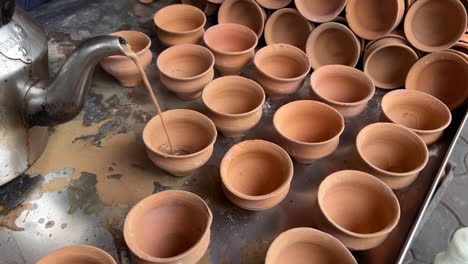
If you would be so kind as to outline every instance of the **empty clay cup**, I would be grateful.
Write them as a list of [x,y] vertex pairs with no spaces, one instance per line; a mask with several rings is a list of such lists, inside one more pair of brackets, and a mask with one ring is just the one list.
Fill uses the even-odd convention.
[[400,125],[389,123],[374,123],[363,128],[358,134],[356,141],[357,150],[358,154],[363,161],[363,169],[378,177],[394,190],[403,188],[408,186],[415,181],[420,171],[424,169],[428,161],[428,150],[426,145],[422,139],[414,132]]
[[310,21],[320,23],[331,21],[336,18],[339,14],[344,8],[346,4],[347,0],[295,0],[295,5],[298,10],[304,17]]
[[265,264],[283,264],[287,263],[302,264],[318,263],[325,264],[339,263],[342,264],[357,264],[357,262],[353,256],[349,251],[339,240],[328,234],[312,228],[301,227],[288,230],[282,233],[273,241],[268,250],[266,257]]
[[195,170],[201,167],[208,161],[212,154],[217,135],[216,127],[210,119],[201,113],[192,110],[184,109],[177,109],[163,112],[164,121],[165,121],[172,145],[176,153],[172,153],[159,116],[155,116],[148,122],[143,131],[143,140],[146,146],[148,155],[155,165],[164,170],[176,176],[184,176],[189,175]]
[[305,51],[306,41],[307,43],[307,37],[314,28],[313,24],[310,23],[299,14],[295,9],[291,8],[284,8],[274,12],[268,19],[265,26],[265,33],[264,33],[266,44],[269,45],[279,43],[283,43],[292,45],[297,47]]
[[273,143],[261,140],[247,140],[233,146],[225,155],[221,163],[220,170],[224,193],[230,201],[241,208],[254,211],[265,210],[273,207],[281,202],[289,192],[290,184],[293,174],[293,165],[288,153],[279,146]]
[[116,261],[106,252],[98,248],[92,246],[84,245],[78,245],[74,246],[70,246],[61,248],[50,253],[46,256],[40,259],[36,264],[69,264],[73,263],[94,264],[116,264]]
[[339,143],[339,138],[344,130],[344,120],[341,114],[333,108],[323,103],[317,101],[307,100],[299,100],[287,104],[279,108],[274,115],[273,122],[275,128],[279,135],[279,143],[298,163],[309,164],[316,160],[331,154],[337,147]]
[[264,25],[266,20],[266,14],[264,10],[253,0],[225,0],[222,4],[219,10],[218,15],[218,24],[231,23],[240,24],[245,26],[249,28],[254,31],[259,38],[262,34],[264,29]]
[[451,49],[446,50],[447,52],[451,52],[457,55],[462,57],[463,58],[468,62],[468,44],[466,43],[461,42],[457,42]]
[[446,104],[450,110],[452,110],[462,105],[468,97],[468,64],[463,57],[457,55],[450,52],[440,52],[426,55],[414,64],[408,73],[406,81],[406,89],[417,90],[425,92],[437,98]]
[[418,0],[410,8],[406,16],[404,24],[404,29],[406,36],[411,44],[418,49],[428,52],[432,52],[446,50],[455,44],[465,32],[467,21],[467,15],[462,3],[458,0]]
[[364,54],[364,73],[371,77],[376,87],[384,89],[392,89],[404,87],[407,75],[410,69],[419,57],[415,50],[404,40],[393,37],[386,37],[376,41],[367,48]]
[[157,28],[157,34],[160,41],[167,46],[172,46],[182,44],[198,44],[202,38],[205,31],[204,27],[206,23],[206,16],[200,9],[192,5],[180,4],[176,4],[167,6],[159,10],[154,16],[154,22]]
[[317,217],[319,228],[337,238],[349,248],[353,250],[367,250],[378,246],[383,242],[397,225],[400,217],[400,208],[398,200],[392,191],[384,182],[369,174],[360,171],[350,170],[342,170],[334,173],[326,177],[319,186],[318,195],[318,204],[320,212]]
[[307,40],[306,51],[313,69],[317,69],[322,66],[335,64],[351,66],[352,67],[356,66],[360,56],[361,50],[360,41],[348,27],[342,24],[334,22],[322,24],[313,30]]
[[167,89],[175,93],[180,98],[184,100],[192,100],[197,98],[200,96],[203,89],[214,77],[214,68],[215,58],[212,52],[208,49],[199,45],[189,44],[184,44],[171,47],[163,51],[159,56],[157,60],[157,66],[160,72],[160,79]]
[[244,67],[253,59],[258,40],[257,35],[249,28],[239,24],[219,24],[209,28],[204,35],[204,41],[207,46],[213,53],[215,57],[215,68],[223,75],[239,75],[243,67]]
[[264,89],[267,95],[273,100],[279,100],[284,98],[298,90],[302,85],[310,69],[310,63],[306,54],[300,49],[291,45],[285,44],[274,44],[262,48],[255,54],[254,61],[254,75],[256,80]]
[[427,145],[434,143],[438,139],[440,138],[444,131],[449,125],[451,121],[451,113],[445,104],[436,98],[428,94],[414,90],[402,89],[400,90],[395,90],[388,93],[382,98],[381,104],[383,119],[404,126],[408,128],[420,136]]
[[206,16],[211,16],[217,14],[220,4],[217,4],[207,0],[181,0],[182,4],[185,4],[194,6],[198,8],[203,11]]
[[213,121],[218,129],[225,137],[236,138],[244,135],[245,132],[255,126],[259,121],[262,115],[262,107],[265,100],[265,94],[261,86],[252,80],[239,76],[226,76],[214,80],[207,85],[203,92],[202,97],[203,102],[209,111],[208,115]]
[[280,9],[285,7],[290,4],[293,0],[256,0],[257,3],[264,8],[272,10]]
[[212,214],[209,208],[202,198],[190,192],[173,190],[167,190],[149,196],[137,203],[130,211],[125,220],[123,233],[126,242],[129,248],[140,261],[137,263],[160,264],[174,264],[178,263],[191,264],[195,264],[200,260],[207,250],[210,240],[210,228],[212,221]]
[[405,0],[390,0],[386,1],[364,0],[348,0],[346,7],[346,17],[350,27],[356,35],[368,40],[377,39],[385,36],[397,27],[403,17],[405,9]]
[[[121,55],[115,55],[103,59],[100,63],[101,67],[108,73],[116,78],[123,87],[133,87],[139,85],[142,81],[141,75],[136,65],[129,57]],[[152,58],[152,53],[149,48],[151,45],[151,41],[149,37],[142,32],[134,31],[121,31],[110,34],[124,38],[129,44],[133,52],[135,52],[143,68],[147,68],[151,64]]]
[[311,76],[311,98],[318,98],[336,109],[345,117],[351,117],[360,114],[365,108],[368,102],[373,96],[375,91],[375,87],[372,80],[364,73],[352,67],[341,65],[327,65],[315,70]]

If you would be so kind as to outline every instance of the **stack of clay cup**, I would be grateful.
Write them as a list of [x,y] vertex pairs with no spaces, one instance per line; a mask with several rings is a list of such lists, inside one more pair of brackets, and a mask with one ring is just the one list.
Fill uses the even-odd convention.
[[[429,145],[437,141],[451,122],[452,111],[465,106],[468,95],[467,15],[463,4],[457,0],[387,0],[383,1],[367,0],[182,0],[182,4],[169,5],[157,11],[154,18],[158,42],[167,47],[156,59],[161,84],[181,100],[201,100],[206,109],[202,112],[177,108],[163,112],[173,145],[186,147],[189,153],[176,154],[167,152],[167,140],[161,120],[156,116],[144,128],[143,137],[150,159],[160,168],[176,176],[185,176],[204,165],[211,157],[218,137],[238,138],[248,134],[262,118],[263,104],[267,101],[280,105],[269,124],[276,135],[273,142],[257,139],[239,141],[228,150],[219,165],[222,191],[232,204],[249,211],[267,210],[281,203],[293,186],[295,162],[306,165],[332,155],[340,144],[340,136],[346,132],[354,137],[358,170],[345,170],[334,172],[323,180],[318,189],[315,216],[318,229],[298,228],[285,231],[273,241],[266,257],[266,263],[289,263],[291,255],[299,260],[326,259],[334,263],[357,263],[349,250],[367,250],[379,246],[399,223],[400,205],[393,191],[410,186],[429,162]],[[189,192],[164,191],[143,199],[127,215],[124,233],[126,242],[136,257],[146,263],[196,263],[209,247],[211,212],[203,198]],[[118,79],[123,86],[136,86],[142,81],[127,68],[125,78],[119,78],[119,67],[132,67],[124,57],[111,57],[102,62],[103,68]],[[359,133],[347,131],[345,124],[361,119],[371,98],[379,101],[381,108],[380,120],[361,128]],[[140,32],[116,32],[130,42],[147,67],[151,62],[150,39]],[[219,23],[207,28],[207,16],[216,15]],[[304,95],[297,91],[304,87],[311,97],[291,100]],[[139,0],[145,4],[153,1]],[[379,94],[375,99],[376,87]]]

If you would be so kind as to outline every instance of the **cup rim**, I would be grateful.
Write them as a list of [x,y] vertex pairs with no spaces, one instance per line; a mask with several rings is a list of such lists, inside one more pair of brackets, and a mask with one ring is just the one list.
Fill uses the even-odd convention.
[[260,28],[255,32],[258,37],[259,38],[262,34],[264,30],[264,26],[266,18],[264,14],[264,11],[255,0],[223,0],[223,1],[219,9],[217,17],[218,19],[218,24],[222,24],[227,23],[224,18],[225,18],[225,13],[228,13],[230,8],[232,7],[232,3],[238,2],[240,1],[244,1],[251,4],[255,9],[257,12],[259,16],[261,21],[260,26]]
[[[284,8],[294,0],[256,0],[260,6],[264,7],[263,8],[275,10],[280,10],[280,9]],[[273,4],[279,2],[277,1],[281,1],[281,3],[282,4],[278,5]]]
[[[194,33],[200,30],[201,29],[203,29],[206,24],[207,19],[203,11],[202,11],[198,8],[190,5],[184,4],[172,4],[174,5],[169,5],[162,8],[157,11],[153,16],[153,21],[157,28],[163,31],[173,34],[181,35]],[[176,31],[170,30],[164,27],[161,27],[160,23],[158,23],[158,14],[161,14],[160,11],[165,10],[175,9],[179,9],[180,8],[187,8],[196,13],[202,17],[203,17],[203,21],[201,25],[197,28],[185,31]]]
[[[220,173],[222,182],[226,189],[234,195],[242,199],[252,201],[257,201],[266,200],[277,196],[281,194],[285,189],[289,188],[293,175],[293,164],[291,159],[288,153],[282,148],[276,144],[265,140],[257,139],[247,140],[241,142],[234,145],[227,151],[222,160],[220,166]],[[251,144],[253,143],[258,143],[262,144],[266,147],[273,148],[275,149],[284,157],[288,164],[288,175],[284,182],[273,191],[269,193],[262,195],[257,196],[244,194],[228,184],[227,177],[223,172],[223,168],[225,168],[226,162],[231,161],[234,149],[239,148],[243,148],[247,144]]]
[[[134,53],[138,56],[139,56],[148,51],[152,52],[150,50],[150,49],[152,42],[150,37],[146,34],[140,31],[128,30],[121,30],[123,31],[118,31],[110,33],[109,35],[118,37],[122,37],[121,36],[117,34],[128,33],[139,35],[144,38],[147,42],[146,46],[144,48],[137,52]],[[130,58],[124,55],[114,55],[104,59],[112,58],[110,59],[121,60],[131,60]]]
[[278,18],[285,14],[293,14],[298,16],[297,19],[300,19],[304,21],[301,21],[306,23],[309,30],[309,34],[316,27],[312,24],[305,18],[295,9],[291,8],[283,8],[277,10],[267,19],[264,30],[264,35],[265,41],[267,45],[277,44],[280,42],[274,42],[273,37],[275,30],[274,32],[273,26],[274,28],[274,24],[278,19]]
[[111,255],[102,249],[100,248],[89,245],[70,245],[72,246],[67,246],[59,248],[50,252],[45,256],[42,257],[37,263],[37,264],[41,264],[43,260],[44,261],[47,261],[48,258],[53,258],[54,256],[55,255],[72,249],[77,250],[90,252],[92,251],[96,253],[101,255],[101,257],[103,257],[108,261],[115,264],[117,263]]
[[340,0],[338,8],[334,9],[330,12],[325,15],[310,14],[312,13],[309,8],[305,7],[302,3],[307,1],[301,0],[294,0],[295,5],[298,11],[303,17],[312,22],[321,23],[329,22],[335,18],[342,12],[346,5],[347,1],[348,0]]
[[[225,23],[221,24],[218,24],[211,27],[207,29],[203,36],[203,40],[207,47],[212,50],[218,53],[226,55],[240,55],[245,54],[254,50],[258,43],[258,37],[256,33],[254,31],[247,27],[243,25],[232,23]],[[246,49],[239,51],[224,51],[217,48],[212,45],[211,41],[209,41],[209,37],[211,32],[218,28],[223,28],[221,27],[225,27],[227,28],[223,30],[232,30],[232,28],[237,28],[242,30],[246,32],[245,33],[250,35],[250,37],[254,37],[255,39],[254,44],[247,49]]]
[[[266,99],[265,93],[262,87],[256,82],[250,79],[240,76],[222,76],[212,81],[206,85],[202,92],[202,101],[207,108],[212,112],[222,116],[233,118],[244,117],[252,114],[256,112],[261,109]],[[215,85],[226,79],[238,80],[243,82],[252,84],[255,88],[261,95],[261,100],[259,104],[253,109],[249,111],[241,113],[235,114],[224,113],[214,109],[211,105],[207,103],[206,97],[208,92],[215,89],[224,89],[216,86]]]
[[[327,176],[320,184],[318,189],[317,198],[317,202],[320,210],[328,221],[336,228],[340,231],[348,235],[359,238],[372,238],[384,235],[390,233],[398,224],[399,220],[401,216],[401,208],[398,199],[390,187],[381,180],[374,176],[370,174],[361,171],[353,170],[341,170],[333,173]],[[344,228],[340,225],[335,222],[327,213],[324,209],[323,201],[322,201],[325,194],[323,188],[323,184],[327,182],[336,178],[351,178],[344,176],[344,173],[349,173],[360,174],[361,179],[363,177],[375,183],[374,185],[378,185],[387,195],[391,201],[393,206],[397,207],[397,214],[393,216],[392,222],[385,226],[385,228],[376,232],[370,233],[357,233]]]

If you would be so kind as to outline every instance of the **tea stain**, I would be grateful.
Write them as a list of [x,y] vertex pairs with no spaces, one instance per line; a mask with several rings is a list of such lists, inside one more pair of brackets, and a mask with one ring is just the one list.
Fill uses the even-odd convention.
[[15,222],[22,213],[23,212],[30,209],[31,208],[31,204],[22,204],[14,208],[3,215],[0,215],[0,227],[4,227],[9,229],[13,231],[24,231],[24,228],[20,227],[17,226]]
[[68,225],[66,223],[63,223],[63,225],[62,223],[60,227],[63,231],[63,229],[67,228]]
[[40,218],[38,221],[39,224],[43,224],[45,221],[45,219],[44,218]]
[[54,192],[58,191],[63,190],[68,183],[68,180],[65,178],[54,178],[48,182],[44,182],[41,186],[41,192],[43,193],[50,192]]
[[97,204],[96,202],[97,198],[96,193],[96,175],[91,173],[86,172],[82,172],[80,177],[76,180],[71,182],[68,188],[68,192],[69,206],[68,214],[73,215],[80,208],[85,214],[89,215],[95,212],[94,209]]
[[55,225],[55,221],[51,220],[49,221],[45,224],[45,228],[47,229],[51,228]]
[[244,264],[252,264],[263,263],[266,255],[267,249],[268,251],[269,242],[264,240],[253,240],[255,241],[250,241],[248,242],[242,247],[241,252],[241,263]]

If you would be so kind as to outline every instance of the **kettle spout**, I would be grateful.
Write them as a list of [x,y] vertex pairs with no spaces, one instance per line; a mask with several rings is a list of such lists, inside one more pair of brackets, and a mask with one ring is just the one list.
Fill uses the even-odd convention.
[[122,38],[111,36],[98,36],[86,41],[76,48],[64,64],[52,81],[41,81],[29,88],[25,97],[26,121],[30,126],[51,126],[64,123],[72,119],[79,114],[84,105],[85,97],[89,89],[95,67],[104,57],[115,55],[124,55],[124,47],[128,43]]

